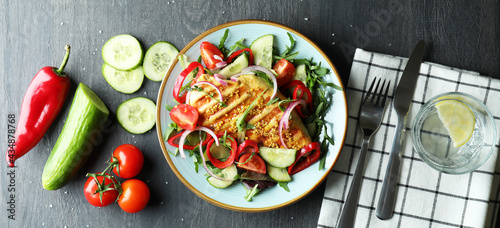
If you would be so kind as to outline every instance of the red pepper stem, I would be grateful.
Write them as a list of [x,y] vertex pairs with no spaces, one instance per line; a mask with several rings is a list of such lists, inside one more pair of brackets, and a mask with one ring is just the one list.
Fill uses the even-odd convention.
[[69,58],[71,46],[68,44],[65,47],[66,53],[64,57],[63,61],[59,68],[56,70],[55,71],[56,74],[60,76],[65,76],[63,72]]

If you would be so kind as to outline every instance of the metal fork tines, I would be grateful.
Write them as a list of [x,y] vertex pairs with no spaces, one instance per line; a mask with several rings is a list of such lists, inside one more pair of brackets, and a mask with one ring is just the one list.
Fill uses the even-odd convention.
[[[361,104],[359,116],[359,125],[363,133],[363,141],[358,161],[344,207],[337,225],[337,227],[353,227],[356,210],[359,198],[360,187],[364,165],[369,142],[371,137],[381,124],[390,85],[390,80],[388,82],[384,93],[384,87],[387,81],[384,79],[379,91],[381,79],[374,78],[366,95]],[[371,91],[376,83],[375,90]]]

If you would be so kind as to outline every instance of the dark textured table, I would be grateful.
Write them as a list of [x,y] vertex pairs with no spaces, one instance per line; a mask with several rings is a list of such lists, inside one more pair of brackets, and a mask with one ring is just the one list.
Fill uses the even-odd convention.
[[[408,56],[417,41],[423,39],[429,43],[424,60],[478,72],[484,75],[500,78],[500,1],[441,1],[417,0],[408,2],[400,0],[378,1],[313,1],[303,0],[285,1],[281,0],[269,1],[92,1],[38,1],[2,0],[0,4],[0,36],[4,40],[0,43],[1,111],[0,119],[1,149],[6,150],[8,136],[7,123],[9,114],[18,116],[23,95],[33,76],[44,66],[59,66],[66,44],[72,45],[72,52],[66,71],[71,79],[71,89],[63,110],[40,143],[29,154],[18,160],[14,179],[7,175],[8,169],[2,156],[1,162],[0,189],[1,200],[0,227],[179,227],[316,227],[324,189],[323,185],[298,202],[282,209],[261,213],[242,213],[219,208],[201,199],[187,189],[171,171],[160,149],[155,130],[139,135],[127,133],[115,122],[113,130],[94,151],[89,161],[68,185],[57,191],[43,190],[41,183],[42,170],[49,154],[62,128],[77,84],[82,81],[101,96],[113,114],[121,102],[132,97],[143,96],[156,100],[160,83],[146,80],[139,91],[131,95],[120,94],[109,87],[101,75],[102,60],[100,52],[104,42],[114,35],[126,33],[137,37],[145,49],[160,40],[168,41],[181,49],[192,39],[207,29],[226,22],[243,19],[262,19],[277,22],[293,28],[307,36],[324,50],[338,69],[344,82],[347,82],[355,48],[402,56]],[[95,208],[86,202],[82,191],[86,173],[102,170],[113,149],[123,143],[133,143],[144,151],[145,167],[138,178],[146,181],[151,190],[151,199],[145,210],[136,214],[126,214],[116,205],[103,208]],[[10,196],[15,193],[15,220],[9,219]],[[15,192],[9,192],[9,185],[14,185]]]

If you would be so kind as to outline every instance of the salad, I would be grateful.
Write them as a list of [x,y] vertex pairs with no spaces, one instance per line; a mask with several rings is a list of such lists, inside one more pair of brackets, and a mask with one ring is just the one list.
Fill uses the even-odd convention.
[[325,86],[341,90],[339,86],[324,81],[323,77],[331,72],[311,59],[297,59],[298,52],[294,51],[295,39],[288,33],[290,45],[281,51],[273,47],[274,37],[271,33],[253,40],[248,47],[243,39],[228,47],[225,41],[230,34],[227,29],[217,46],[206,41],[201,43],[198,61],[188,62],[186,56],[179,56],[179,60],[184,69],[177,77],[172,95],[175,99],[175,104],[167,105],[172,121],[164,134],[166,142],[177,149],[173,154],[185,158],[187,154],[193,158],[195,171],[198,172],[200,165],[206,170],[208,182],[215,188],[225,188],[236,183],[242,183],[247,192],[245,199],[249,201],[260,190],[278,185],[289,191],[287,183],[293,180],[293,175],[319,161],[320,169],[324,168],[326,149],[329,143],[334,144],[332,137],[327,134],[324,118],[325,113],[332,100],[326,99]]

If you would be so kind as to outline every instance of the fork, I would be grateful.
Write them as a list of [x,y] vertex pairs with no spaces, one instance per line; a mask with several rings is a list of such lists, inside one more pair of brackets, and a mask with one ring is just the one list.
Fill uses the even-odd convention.
[[[381,81],[380,78],[376,84],[377,79],[378,78],[374,78],[360,108],[359,125],[363,133],[363,140],[360,154],[346,201],[337,226],[339,228],[349,227],[350,228],[354,226],[354,220],[359,197],[360,187],[366,154],[371,137],[377,130],[381,124],[385,108],[385,104],[390,86],[390,81],[388,81],[384,94],[382,94],[386,81],[385,78],[379,92],[377,92]],[[375,82],[376,86],[373,93],[372,92]]]

